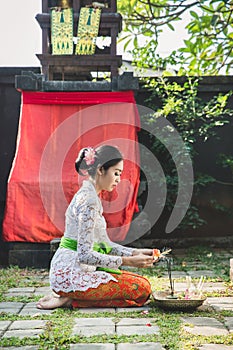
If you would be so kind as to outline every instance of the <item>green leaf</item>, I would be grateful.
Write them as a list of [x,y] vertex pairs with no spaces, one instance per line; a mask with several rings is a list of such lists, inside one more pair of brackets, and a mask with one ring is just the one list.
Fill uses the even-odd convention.
[[170,23],[168,23],[167,25],[173,32],[175,30],[174,26]]
[[194,11],[190,11],[190,15],[196,19],[198,20],[199,19],[199,15]]

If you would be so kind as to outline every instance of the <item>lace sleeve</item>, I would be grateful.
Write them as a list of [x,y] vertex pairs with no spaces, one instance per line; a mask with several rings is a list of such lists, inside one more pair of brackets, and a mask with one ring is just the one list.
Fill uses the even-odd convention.
[[113,242],[109,240],[108,242],[109,244],[112,248],[112,252],[110,252],[114,255],[123,256],[131,256],[134,250],[135,250],[134,248],[126,247],[123,246],[119,244]]
[[121,256],[131,256],[135,248],[125,247],[121,245],[111,241],[108,236],[106,230],[102,230],[101,234],[100,241],[103,241],[107,243],[112,247],[112,251],[111,253],[112,255]]
[[78,238],[77,240],[78,244],[77,249],[79,262],[84,264],[102,267],[106,267],[115,269],[119,267],[122,263],[122,259],[119,257],[108,255],[103,254],[93,251],[94,238],[95,220],[97,215],[98,215],[97,211],[95,207],[90,205],[83,205],[80,207],[75,208],[76,213],[75,213],[77,229],[78,233]]

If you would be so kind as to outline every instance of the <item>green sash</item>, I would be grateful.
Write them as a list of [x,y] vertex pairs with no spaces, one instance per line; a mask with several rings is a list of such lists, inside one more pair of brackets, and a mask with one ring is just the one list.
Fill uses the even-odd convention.
[[[75,251],[77,251],[77,241],[63,236],[61,239],[59,247],[61,247]],[[93,250],[103,254],[108,254],[112,251],[112,247],[110,247],[107,243],[103,242],[99,242],[101,243],[94,243]],[[107,268],[99,267],[97,267],[97,270],[109,272],[110,273],[119,274],[123,273],[119,270],[115,270]]]

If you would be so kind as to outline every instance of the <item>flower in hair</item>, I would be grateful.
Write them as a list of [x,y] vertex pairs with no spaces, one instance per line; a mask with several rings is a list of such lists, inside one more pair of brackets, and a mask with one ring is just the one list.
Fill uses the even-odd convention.
[[94,164],[95,160],[95,155],[96,153],[95,149],[90,147],[91,148],[87,148],[85,151],[85,155],[84,158],[86,162],[87,165],[91,165]]

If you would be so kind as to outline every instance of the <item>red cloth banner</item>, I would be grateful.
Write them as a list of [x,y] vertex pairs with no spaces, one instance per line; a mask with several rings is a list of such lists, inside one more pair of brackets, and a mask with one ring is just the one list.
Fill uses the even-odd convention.
[[65,228],[65,211],[71,199],[83,181],[83,177],[78,176],[74,167],[75,160],[80,148],[90,146],[96,147],[103,144],[110,144],[119,148],[124,157],[124,169],[120,183],[112,193],[104,193],[102,197],[104,212],[107,223],[108,234],[113,241],[123,241],[127,235],[134,212],[137,211],[137,196],[140,165],[137,132],[140,127],[140,123],[132,91],[120,92],[22,92],[22,102],[16,153],[8,181],[7,199],[3,227],[3,240],[8,241],[15,241],[48,243],[53,239],[62,236]]

